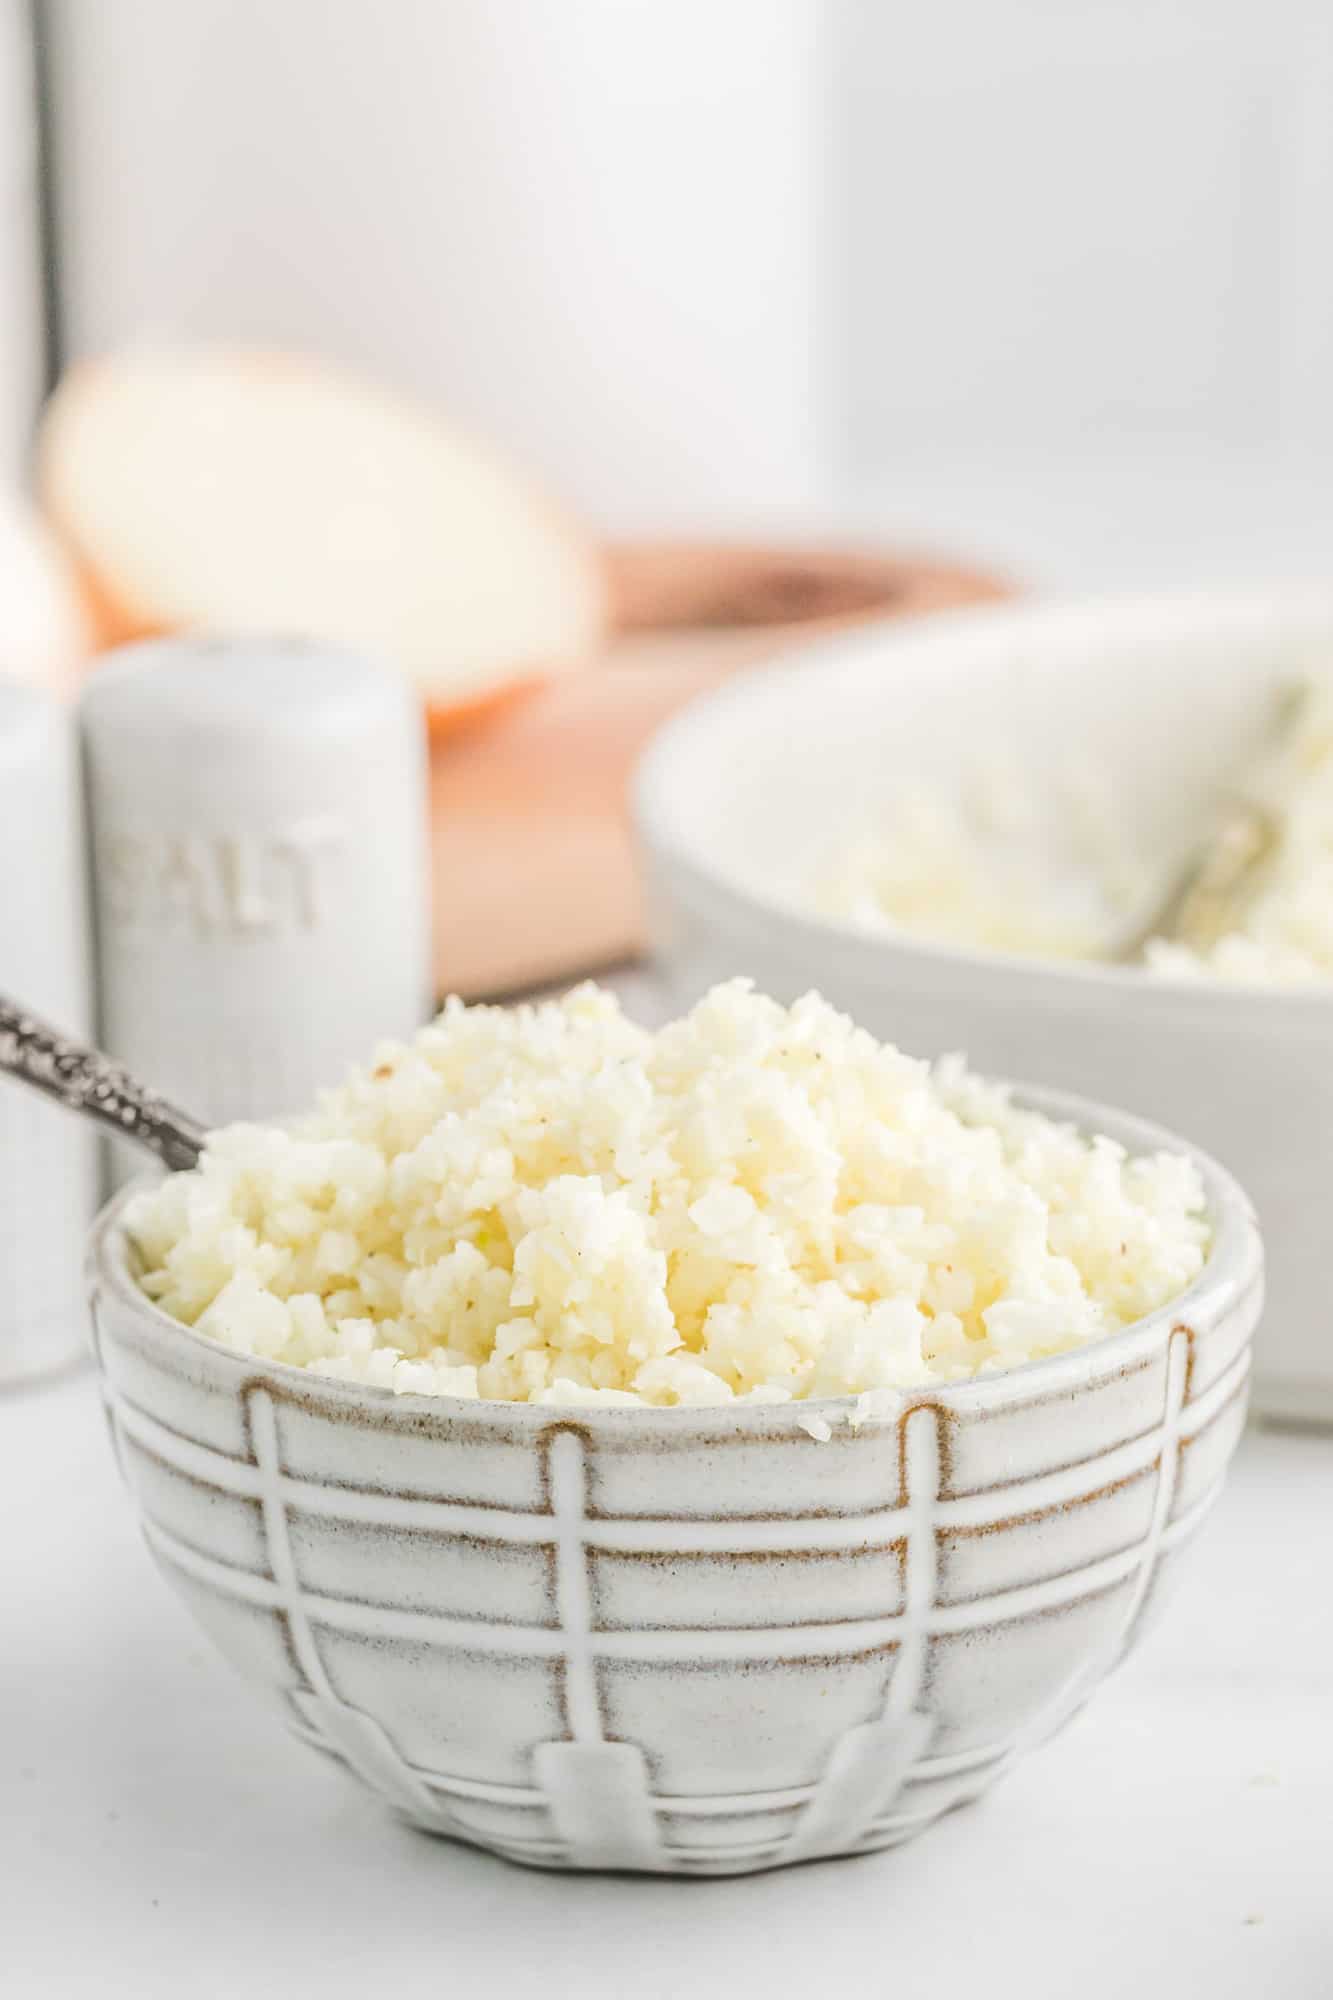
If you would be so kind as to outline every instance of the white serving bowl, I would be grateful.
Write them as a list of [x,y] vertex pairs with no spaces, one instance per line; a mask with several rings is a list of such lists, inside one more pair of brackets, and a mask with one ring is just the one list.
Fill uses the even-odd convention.
[[[153,1554],[223,1652],[286,1724],[419,1826],[539,1865],[717,1875],[893,1845],[979,1792],[1074,1713],[1133,1640],[1218,1488],[1244,1420],[1251,1330],[1260,1309],[1263,1258],[1249,1203],[1226,1174],[1200,1156],[1216,1237],[1204,1273],[1168,1307],[1100,1344],[964,1385],[910,1392],[896,1415],[851,1429],[852,1400],[722,1410],[559,1409],[409,1396],[342,1383],[237,1354],[167,1319],[134,1285],[119,1200],[99,1222],[89,1261],[95,1340],[117,1452]],[[1156,1128],[1043,1093],[1030,1101],[1144,1151],[1168,1142]],[[813,1416],[832,1426],[827,1442],[801,1428]]]
[[867,628],[729,684],[667,724],[640,765],[635,811],[657,950],[674,1005],[685,1006],[718,979],[742,972],[782,1000],[814,986],[877,1034],[919,1054],[962,1049],[982,1072],[1024,1076],[1124,1105],[1195,1137],[1239,1175],[1256,1202],[1268,1249],[1270,1313],[1257,1344],[1255,1402],[1267,1413],[1301,1421],[1333,1421],[1333,1323],[1327,1269],[1327,1233],[1333,1209],[1333,988],[1298,991],[1158,979],[1128,967],[1037,960],[858,932],[800,909],[798,887],[814,860],[890,798],[896,783],[935,777],[950,791],[964,784],[987,745],[1016,741],[1038,771],[1077,754],[1117,785],[1148,840],[1167,854],[1186,851],[1214,784],[1228,775],[1268,715],[1273,690],[1304,662],[1333,663],[1333,598],[1167,598],[1005,607],[936,618],[917,626]]

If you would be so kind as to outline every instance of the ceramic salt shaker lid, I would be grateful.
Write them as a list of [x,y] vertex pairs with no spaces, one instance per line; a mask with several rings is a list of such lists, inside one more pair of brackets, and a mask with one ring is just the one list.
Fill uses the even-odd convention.
[[368,1059],[380,1038],[411,1035],[429,1012],[424,732],[417,700],[404,682],[355,655],[312,642],[202,638],[150,641],[112,655],[88,682],[81,706],[98,943],[102,1042],[108,1051],[208,1124],[280,1116],[310,1107],[319,1088],[340,1081],[349,1064]]
[[[83,845],[74,733],[67,712],[46,694],[0,678],[0,990],[76,1034],[90,1031]],[[97,1203],[98,1149],[96,1139],[80,1121],[16,1083],[0,1081],[0,1386],[57,1370],[88,1351],[82,1277],[84,1238]]]

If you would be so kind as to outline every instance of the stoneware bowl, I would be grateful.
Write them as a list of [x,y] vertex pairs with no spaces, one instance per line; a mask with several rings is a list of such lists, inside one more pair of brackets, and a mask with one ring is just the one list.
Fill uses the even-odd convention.
[[[408,1396],[323,1379],[228,1351],[164,1317],[134,1286],[118,1201],[97,1225],[90,1263],[95,1338],[115,1446],[153,1555],[225,1655],[287,1726],[420,1827],[544,1867],[722,1875],[893,1845],[982,1792],[1028,1748],[1061,1727],[1136,1638],[1219,1485],[1244,1420],[1250,1337],[1263,1292],[1260,1242],[1247,1200],[1223,1172],[1201,1157],[1216,1235],[1206,1270],[1170,1307],[1093,1347],[962,1386],[911,1392],[896,1415],[852,1429],[850,1400],[718,1411],[596,1409],[580,1412]],[[1032,1093],[1026,1101],[1142,1150],[1176,1144],[1156,1129],[1073,1100]]]
[[1162,979],[1125,966],[1039,960],[856,931],[801,908],[799,889],[815,861],[882,808],[901,783],[937,779],[946,792],[975,781],[979,757],[999,745],[1016,753],[1036,784],[1076,760],[1104,777],[1153,852],[1186,854],[1225,784],[1268,722],[1274,689],[1303,668],[1333,672],[1333,597],[1210,597],[987,607],[906,626],[866,628],[734,681],[666,725],[639,769],[635,811],[655,945],[674,1012],[721,978],[743,971],[781,1000],[815,987],[872,1031],[918,1054],[964,1049],[977,1070],[1084,1092],[1187,1131],[1235,1172],[1255,1200],[1268,1251],[1270,1311],[1256,1347],[1255,1402],[1266,1415],[1333,1425],[1333,1324],[1325,1254],[1333,1187],[1333,988],[1300,990]]

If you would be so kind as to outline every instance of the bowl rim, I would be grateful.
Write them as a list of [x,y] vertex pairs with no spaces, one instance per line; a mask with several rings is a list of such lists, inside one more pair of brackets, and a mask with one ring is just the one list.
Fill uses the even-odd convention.
[[1291,1024],[1326,1030],[1333,1015],[1333,985],[1284,986],[1165,973],[1149,977],[1138,967],[1093,961],[1065,960],[933,940],[902,932],[880,936],[800,906],[795,899],[753,888],[689,838],[688,769],[697,743],[711,735],[717,722],[782,699],[783,688],[804,686],[839,667],[853,667],[880,652],[945,651],[953,638],[1011,628],[1015,637],[1100,620],[1127,627],[1155,619],[1189,628],[1270,618],[1278,625],[1299,616],[1323,615],[1333,627],[1333,593],[1323,588],[1302,590],[1145,593],[1019,600],[942,612],[915,621],[867,620],[855,628],[785,650],[780,659],[739,670],[720,687],[697,696],[656,731],[636,763],[630,787],[631,817],[637,840],[696,905],[714,905],[731,929],[771,928],[776,918],[812,961],[832,956],[867,977],[892,965],[918,976],[930,967],[957,976],[984,974],[1004,984],[1090,993],[1128,994],[1165,1016],[1263,1012],[1278,1004]]
[[[564,1424],[630,1439],[655,1428],[714,1442],[741,1434],[805,1433],[805,1420],[822,1419],[838,1430],[856,1411],[857,1394],[767,1403],[696,1406],[541,1404],[409,1393],[330,1377],[228,1347],[173,1319],[140,1290],[132,1274],[124,1211],[137,1194],[160,1182],[141,1177],[112,1197],[95,1220],[88,1242],[88,1292],[111,1294],[164,1349],[203,1358],[244,1384],[268,1384],[287,1398],[357,1410],[369,1420],[389,1410],[465,1426],[539,1432]],[[1090,1134],[1105,1134],[1134,1154],[1166,1151],[1187,1154],[1201,1174],[1214,1235],[1204,1266],[1191,1283],[1154,1312],[1078,1348],[963,1381],[913,1384],[899,1389],[895,1406],[849,1427],[871,1435],[922,1404],[964,1416],[1056,1399],[1129,1371],[1149,1356],[1177,1325],[1197,1332],[1218,1320],[1262,1284],[1265,1255],[1253,1205],[1232,1174],[1200,1148],[1138,1115],[1111,1110],[1065,1091],[1014,1085],[1013,1101]]]

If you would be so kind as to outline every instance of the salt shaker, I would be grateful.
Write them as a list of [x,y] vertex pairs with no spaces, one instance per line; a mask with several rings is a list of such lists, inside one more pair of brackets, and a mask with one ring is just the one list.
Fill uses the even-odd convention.
[[[0,988],[75,1034],[90,1031],[83,839],[74,731],[66,711],[45,693],[0,678]],[[81,1122],[16,1083],[0,1080],[0,1386],[55,1371],[87,1349],[82,1274],[85,1235],[95,1209],[98,1189],[97,1140]]]
[[81,708],[99,958],[101,1038],[108,1052],[209,1125],[299,1113],[382,1038],[412,1035],[429,1011],[424,730],[418,702],[406,683],[353,654],[313,642],[199,637],[145,642],[112,655],[87,684]]

